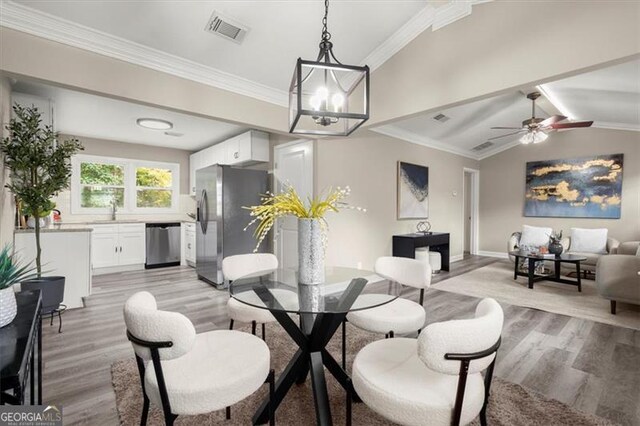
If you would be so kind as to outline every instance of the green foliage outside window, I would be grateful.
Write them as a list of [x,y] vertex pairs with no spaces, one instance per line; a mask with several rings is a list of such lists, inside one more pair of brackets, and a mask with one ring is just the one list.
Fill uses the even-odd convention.
[[124,168],[122,165],[93,163],[82,163],[80,173],[80,183],[84,185],[95,185],[118,186],[124,185]]
[[171,188],[172,184],[172,174],[170,170],[157,168],[141,167],[136,167],[136,185],[139,187],[164,188]]

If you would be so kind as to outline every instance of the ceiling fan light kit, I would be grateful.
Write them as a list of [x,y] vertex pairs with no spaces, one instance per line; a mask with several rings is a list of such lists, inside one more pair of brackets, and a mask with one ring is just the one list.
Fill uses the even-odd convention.
[[332,49],[331,35],[327,29],[327,20],[329,1],[325,0],[325,11],[321,41],[319,45],[320,51],[315,62],[298,58],[289,90],[289,117],[290,133],[301,134],[333,136],[348,136],[369,119],[369,66],[342,65],[336,58]]
[[540,143],[548,139],[548,133],[556,130],[565,129],[590,127],[594,121],[560,123],[568,118],[562,115],[555,115],[545,119],[536,117],[535,101],[541,96],[541,92],[533,92],[526,95],[532,102],[532,117],[523,121],[521,128],[517,127],[493,127],[490,129],[511,130],[515,130],[514,132],[490,138],[489,141],[519,134],[524,134],[519,140],[522,144]]

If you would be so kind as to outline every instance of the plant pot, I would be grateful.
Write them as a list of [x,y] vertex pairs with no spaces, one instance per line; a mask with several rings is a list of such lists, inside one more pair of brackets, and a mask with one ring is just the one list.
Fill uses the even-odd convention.
[[324,232],[321,221],[317,219],[298,219],[298,263],[299,283],[304,284],[311,285],[323,283],[325,279],[325,255]]
[[562,254],[564,248],[560,242],[550,242],[548,247],[549,253],[559,256],[561,254]]
[[12,322],[15,317],[17,313],[17,307],[15,295],[14,290],[12,285],[10,287],[0,290],[0,328],[5,326]]
[[64,298],[65,280],[65,276],[52,276],[26,280],[21,283],[21,290],[28,291],[41,290],[42,306],[42,313],[45,314],[50,313],[53,309],[57,309],[62,302]]
[[[35,219],[33,216],[29,216],[29,217],[27,220],[27,226],[32,229],[35,228]],[[46,223],[45,218],[41,218],[39,219],[40,227],[42,228],[46,227]]]

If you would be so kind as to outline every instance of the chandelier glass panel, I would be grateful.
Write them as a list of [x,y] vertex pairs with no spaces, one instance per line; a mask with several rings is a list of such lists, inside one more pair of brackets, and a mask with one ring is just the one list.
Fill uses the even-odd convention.
[[325,0],[325,11],[321,41],[319,45],[320,50],[317,59],[313,61],[298,59],[290,87],[289,100],[289,115],[290,133],[301,134],[347,136],[369,119],[369,66],[345,65],[339,62],[333,54],[331,36],[327,29],[328,0]]

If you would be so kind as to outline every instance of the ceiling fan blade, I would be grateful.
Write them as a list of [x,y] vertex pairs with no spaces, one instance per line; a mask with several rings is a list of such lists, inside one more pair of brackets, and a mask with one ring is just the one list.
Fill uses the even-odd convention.
[[593,123],[593,121],[582,121],[584,122],[579,122],[561,123],[553,124],[549,126],[553,129],[562,129],[579,128],[590,127]]
[[489,141],[501,138],[515,135],[528,132],[527,131],[527,130],[522,129],[519,131],[507,134],[494,137],[488,139],[488,141]]
[[522,129],[522,127],[491,127],[491,129],[511,130],[515,130]]
[[555,115],[546,119],[539,123],[539,127],[546,127],[556,123],[563,120],[567,119],[567,117],[560,115]]

